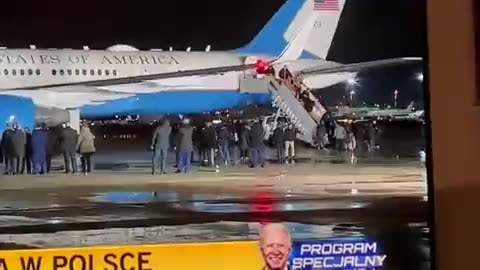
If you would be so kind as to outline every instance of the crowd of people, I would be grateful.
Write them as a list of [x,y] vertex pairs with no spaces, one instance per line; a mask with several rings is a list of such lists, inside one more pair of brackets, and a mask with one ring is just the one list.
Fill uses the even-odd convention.
[[81,126],[80,134],[66,123],[58,129],[49,129],[45,124],[38,124],[32,132],[27,128],[22,128],[17,122],[13,121],[7,123],[0,142],[0,157],[5,168],[4,175],[39,174],[49,174],[51,167],[51,161],[53,156],[59,152],[63,155],[65,172],[75,174],[78,172],[77,157],[79,154],[81,161],[81,172],[88,175],[92,170],[91,156],[95,153],[95,138],[87,124]]
[[378,129],[374,121],[368,123],[360,129],[356,124],[352,122],[340,123],[336,121],[327,112],[318,125],[316,133],[316,143],[319,149],[334,149],[341,152],[344,151],[348,151],[352,152],[356,151],[360,143],[364,144],[368,152],[372,152],[377,147],[376,140]]
[[[264,139],[264,129],[258,118],[252,121],[243,121],[223,123],[215,126],[211,121],[194,127],[188,119],[184,119],[180,125],[171,125],[166,117],[160,123],[153,133],[151,144],[152,156],[152,174],[166,174],[169,150],[173,141],[176,158],[176,173],[186,173],[191,170],[191,164],[194,160],[196,150],[201,163],[205,166],[217,167],[221,164],[228,166],[239,164],[246,164],[252,167],[260,166],[264,168],[266,159]],[[50,172],[52,157],[57,153],[62,153],[64,160],[64,172],[76,174],[78,170],[77,158],[80,157],[82,173],[87,174],[93,170],[91,157],[96,152],[95,143],[95,137],[86,123],[82,124],[79,134],[66,123],[62,127],[49,129],[44,125],[39,125],[32,131],[20,127],[15,121],[8,123],[0,144],[0,155],[5,165],[5,175],[32,174],[46,174]],[[319,149],[334,149],[340,152],[347,151],[353,151],[357,148],[356,131],[353,126],[345,126],[336,122],[328,113],[318,118],[312,116],[318,124],[314,139]],[[315,112],[316,104],[303,80],[302,72],[293,75],[285,65],[277,74],[272,67],[264,67],[263,73],[274,76],[280,84],[286,84],[310,115]],[[279,164],[295,164],[295,141],[298,131],[292,123],[278,123],[270,139],[276,149]],[[367,131],[367,143],[369,150],[374,148],[375,130],[371,124]]]
[[160,123],[153,133],[151,147],[153,153],[152,162],[152,174],[166,174],[168,156],[171,138],[174,137],[174,148],[176,156],[176,173],[187,173],[191,168],[191,162],[198,156],[202,165],[214,167],[224,164],[226,166],[232,166],[240,163],[247,164],[251,167],[259,166],[264,167],[266,159],[265,154],[265,145],[263,141],[263,137],[264,131],[259,119],[245,123],[242,121],[214,126],[212,122],[207,122],[203,125],[194,127],[191,123],[189,119],[184,119],[181,125],[172,127],[168,119],[164,118]]

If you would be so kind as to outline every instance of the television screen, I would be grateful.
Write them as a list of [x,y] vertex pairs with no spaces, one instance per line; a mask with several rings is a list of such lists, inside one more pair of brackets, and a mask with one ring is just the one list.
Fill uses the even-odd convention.
[[426,1],[323,0],[221,1],[86,1],[31,1],[20,6],[15,2],[4,3],[1,25],[0,72],[0,157],[0,269],[56,270],[135,269],[295,269],[393,269],[426,270],[431,268],[428,183],[426,169],[430,156],[426,134],[430,128],[425,118],[427,91],[424,86],[426,47]]

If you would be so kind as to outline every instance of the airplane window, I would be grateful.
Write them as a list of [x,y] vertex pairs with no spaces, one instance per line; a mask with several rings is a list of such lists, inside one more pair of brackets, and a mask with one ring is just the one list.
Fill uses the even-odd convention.
[[20,75],[24,76],[25,74],[25,70],[23,69],[20,70]]
[[41,75],[40,69],[36,69],[36,73],[37,75]]
[[4,72],[5,75],[8,75],[9,73],[8,69],[5,69]]
[[105,75],[107,76],[111,75],[110,74],[109,70],[105,70]]
[[75,69],[75,75],[78,75],[76,76],[80,75],[80,70],[79,69]]
[[113,75],[116,76],[117,76],[117,70],[114,69],[113,71]]
[[70,77],[72,74],[72,70],[70,69],[69,70],[68,68],[67,73]]
[[87,70],[83,69],[82,72],[82,73],[85,77],[87,74]]
[[17,74],[16,69],[13,69],[12,71],[12,75],[16,76],[15,75]]
[[33,75],[33,70],[32,69],[28,69],[28,75]]
[[102,70],[98,69],[100,70],[97,70],[98,75],[101,76],[102,74]]
[[90,71],[90,75],[94,76],[95,74],[95,72],[92,68]]
[[52,75],[56,76],[55,75],[57,74],[57,70],[56,69],[52,69]]
[[61,75],[63,76],[64,74],[64,70],[62,69],[61,68],[59,72],[60,74]]

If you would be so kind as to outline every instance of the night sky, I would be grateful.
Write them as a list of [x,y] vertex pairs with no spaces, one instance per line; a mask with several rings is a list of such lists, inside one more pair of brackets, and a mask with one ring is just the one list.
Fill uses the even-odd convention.
[[[210,43],[213,50],[235,49],[250,41],[282,4],[285,0],[254,0],[234,1],[230,0],[196,1],[94,0],[70,1],[61,0],[35,1],[24,1],[19,0],[3,2],[0,20],[0,45],[10,47],[26,47],[30,44],[34,44],[39,48],[81,48],[84,44],[96,49],[103,49],[114,44],[128,44],[141,49],[160,48],[167,49],[170,45],[179,50],[183,50],[190,46],[194,49],[202,50]],[[333,45],[329,54],[329,60],[345,63],[351,63],[395,57],[412,56],[424,56],[426,43],[424,18],[426,13],[425,1],[419,0],[388,1],[382,0],[347,0]],[[421,71],[421,65],[411,65],[399,67],[371,70],[359,74],[360,84],[356,90],[356,100],[377,103],[393,102],[393,90],[399,89],[399,106],[405,106],[413,99],[421,103],[422,90],[419,82],[414,79],[415,73]],[[341,96],[340,92],[345,92],[345,86],[341,84],[321,91],[322,95],[327,103],[334,103],[339,100],[331,98]]]

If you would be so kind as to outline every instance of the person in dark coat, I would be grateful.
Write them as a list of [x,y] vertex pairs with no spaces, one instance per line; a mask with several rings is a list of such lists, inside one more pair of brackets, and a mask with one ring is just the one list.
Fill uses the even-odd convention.
[[191,154],[193,150],[193,132],[194,130],[190,123],[189,119],[185,119],[182,125],[179,130],[179,147],[180,159],[179,163],[177,167],[177,173],[183,172],[187,173],[191,167]]
[[230,151],[229,150],[230,136],[229,131],[227,126],[222,126],[219,132],[219,141],[218,139],[219,145],[219,149],[225,166],[229,165],[231,161]]
[[45,125],[38,125],[32,133],[32,152],[33,170],[33,174],[47,174],[47,157],[48,137],[48,133],[47,129]]
[[326,145],[325,138],[325,136],[327,132],[324,121],[322,120],[317,126],[316,134],[316,138],[319,149],[324,149]]
[[292,75],[290,71],[287,67],[285,64],[279,72],[279,77],[284,80],[290,80],[292,77]]
[[208,160],[210,166],[213,167],[215,166],[215,151],[217,138],[217,134],[216,131],[211,122],[208,122],[205,129],[204,129],[202,133],[202,137],[204,141],[206,154],[207,154]]
[[277,128],[274,130],[273,135],[273,142],[276,148],[277,152],[278,160],[279,164],[283,164],[285,160],[284,158],[285,156],[284,150],[285,140],[285,135],[283,125],[279,124],[278,124]]
[[22,161],[21,172],[19,173],[24,174],[26,170],[27,175],[32,173],[32,146],[31,141],[32,137],[31,131],[27,128],[25,129],[26,141],[25,152],[25,156]]
[[246,124],[245,124],[242,129],[240,133],[240,139],[239,137],[240,142],[239,143],[240,151],[240,155],[242,164],[246,164],[247,163],[249,146],[250,145],[249,138],[250,127]]
[[13,131],[11,135],[12,149],[12,159],[10,160],[10,164],[12,171],[14,175],[18,175],[20,173],[21,165],[22,161],[25,156],[26,142],[26,137],[25,133],[20,127],[18,124],[14,123],[13,126]]
[[4,159],[5,166],[5,170],[4,175],[10,175],[14,172],[13,171],[10,167],[10,160],[12,157],[13,149],[11,138],[12,132],[13,134],[12,124],[9,122],[7,122],[5,131],[3,132],[2,137],[2,141],[1,141]]
[[258,119],[256,119],[254,124],[252,126],[249,135],[250,147],[252,155],[251,156],[251,167],[255,167],[259,162],[262,168],[265,164],[265,147],[263,141],[264,132],[263,128]]
[[175,146],[175,154],[176,156],[175,167],[178,168],[178,164],[180,163],[180,143],[181,137],[179,132],[180,126],[178,123],[175,128],[175,130],[173,134],[174,138]]
[[168,150],[170,142],[169,143],[170,136],[172,129],[168,120],[169,119],[165,119],[159,127],[157,127],[153,135],[151,146],[153,152],[152,167],[152,175],[156,175],[158,167],[160,167],[160,174],[166,174],[166,169]]
[[70,171],[74,175],[77,171],[77,163],[76,148],[78,141],[78,135],[76,131],[68,124],[64,124],[62,129],[59,135],[59,139],[60,151],[62,152],[64,159],[65,173],[69,175]]
[[45,129],[46,130],[48,134],[47,155],[47,160],[46,158],[47,166],[47,173],[51,172],[50,171],[52,158],[58,154],[58,136],[58,131],[59,127],[55,127],[51,128]]

